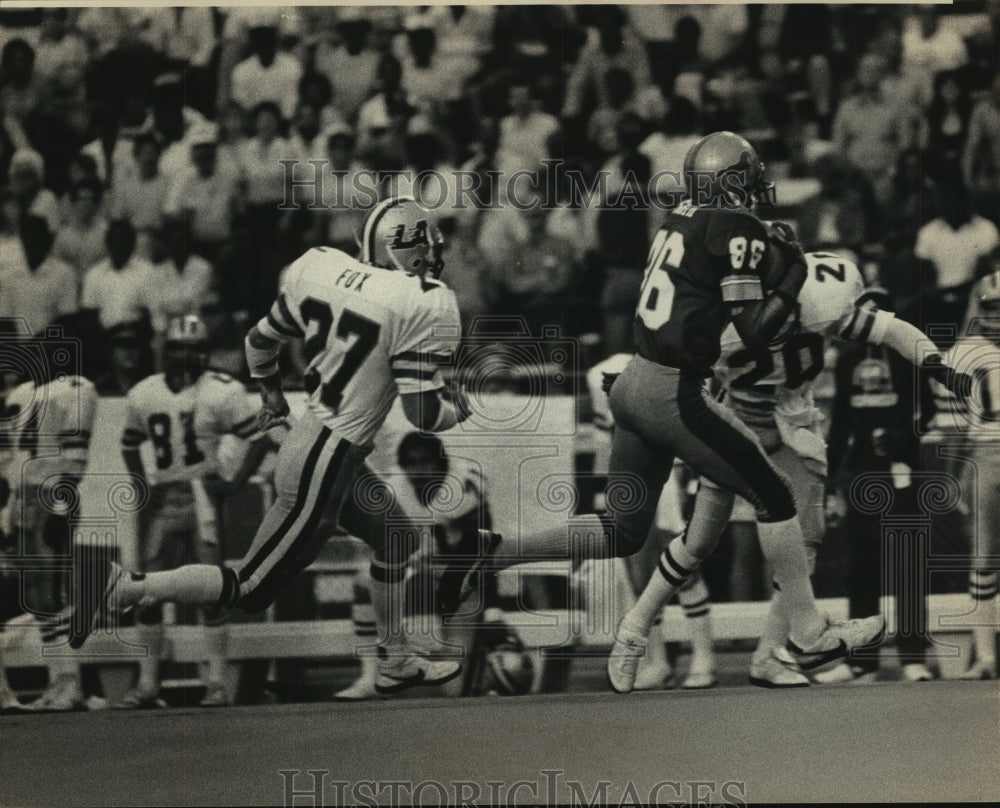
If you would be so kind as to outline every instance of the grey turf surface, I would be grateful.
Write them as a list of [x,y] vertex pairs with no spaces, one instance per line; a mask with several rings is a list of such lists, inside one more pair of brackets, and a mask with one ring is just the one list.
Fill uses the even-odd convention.
[[[723,784],[732,782],[727,795],[755,802],[995,800],[1000,798],[1000,682],[886,683],[863,687],[846,685],[781,692],[744,688],[637,694],[577,694],[502,699],[426,699],[360,704],[322,704],[245,707],[214,711],[194,709],[0,717],[0,802],[4,805],[224,805],[284,803],[282,769],[327,771],[325,798],[329,805],[344,799],[333,780],[351,781],[350,802],[367,799],[362,781],[471,781],[479,785],[482,803],[511,800],[520,802],[573,801],[568,781],[580,781],[582,798],[590,800],[600,780],[612,781],[605,798],[617,804],[631,782],[642,801],[657,782],[673,781],[654,796],[663,801],[696,801],[694,780],[712,784],[714,801],[726,800]],[[443,795],[434,787],[426,787],[417,798],[440,805]],[[388,803],[393,787],[383,785],[374,800]],[[403,788],[403,802],[413,802],[412,785]],[[530,782],[512,795],[511,787],[518,779]],[[297,779],[294,786],[302,790],[309,780]],[[449,801],[458,792],[448,784]]]

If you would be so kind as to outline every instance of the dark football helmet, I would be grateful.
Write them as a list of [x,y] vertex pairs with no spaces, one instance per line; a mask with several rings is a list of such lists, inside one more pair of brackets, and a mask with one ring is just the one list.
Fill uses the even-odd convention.
[[748,207],[758,203],[775,204],[775,191],[773,183],[764,180],[765,167],[753,147],[746,139],[728,130],[709,134],[702,138],[689,149],[684,162],[685,180],[690,197],[695,204],[702,205],[725,203]]

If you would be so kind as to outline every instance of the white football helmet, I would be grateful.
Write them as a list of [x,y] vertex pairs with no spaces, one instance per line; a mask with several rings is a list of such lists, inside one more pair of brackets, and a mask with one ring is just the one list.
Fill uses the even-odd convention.
[[443,269],[442,251],[443,239],[429,212],[410,197],[397,197],[382,201],[368,214],[362,231],[361,261],[369,265],[437,278]]

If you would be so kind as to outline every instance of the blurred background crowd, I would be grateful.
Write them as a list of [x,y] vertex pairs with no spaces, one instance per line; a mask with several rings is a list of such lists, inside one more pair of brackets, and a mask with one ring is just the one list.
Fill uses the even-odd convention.
[[[0,84],[0,316],[25,317],[33,334],[56,320],[84,329],[88,371],[106,393],[121,393],[155,365],[158,342],[169,316],[197,309],[211,324],[221,363],[238,372],[241,335],[272,301],[282,269],[314,243],[354,250],[358,216],[343,205],[310,210],[300,187],[298,209],[280,209],[293,190],[283,161],[321,160],[328,177],[375,170],[384,184],[397,172],[472,170],[485,178],[481,206],[438,210],[448,244],[447,275],[468,324],[481,314],[518,314],[534,332],[549,322],[597,347],[597,357],[629,349],[630,327],[649,240],[663,218],[663,209],[613,198],[623,179],[679,169],[688,146],[702,133],[735,129],[756,144],[779,187],[779,216],[794,221],[806,249],[837,248],[857,257],[871,283],[884,287],[896,311],[919,323],[960,321],[971,283],[995,258],[1000,211],[1000,1],[940,6],[544,6],[468,7],[13,9],[0,11],[2,62]],[[504,202],[507,184],[486,172],[543,171],[547,159],[590,179],[605,172],[608,196],[583,205],[553,173],[545,207],[524,212]],[[400,190],[440,199],[441,185],[414,188],[404,181]]]

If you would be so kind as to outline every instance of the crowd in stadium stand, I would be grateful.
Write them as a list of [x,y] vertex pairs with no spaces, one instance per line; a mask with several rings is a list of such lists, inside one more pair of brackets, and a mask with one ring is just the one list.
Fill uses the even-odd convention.
[[[905,316],[923,296],[922,320],[958,322],[971,283],[996,249],[1000,199],[1000,2],[948,8],[791,6],[322,8],[264,9],[168,8],[4,10],[0,86],[1,316],[27,316],[32,333],[57,320],[83,329],[103,391],[119,393],[154,363],[158,338],[169,315],[196,309],[209,319],[219,347],[237,353],[241,336],[274,297],[281,270],[311,245],[324,243],[354,251],[358,214],[350,210],[358,172],[377,171],[382,186],[440,199],[442,183],[388,179],[395,173],[473,171],[485,180],[476,205],[438,209],[449,245],[448,276],[468,322],[478,314],[520,314],[533,329],[556,322],[570,335],[600,334],[605,354],[626,348],[649,239],[664,211],[616,194],[626,176],[642,179],[680,168],[686,148],[702,133],[725,128],[743,133],[757,146],[786,201],[805,248],[850,249]],[[511,174],[521,170],[551,174],[539,209],[524,211],[505,203]],[[564,178],[568,169],[590,182],[602,171],[610,192],[587,205]],[[311,161],[324,161],[323,203],[308,210],[315,189],[300,186]],[[661,178],[654,188],[663,199],[671,184]]]

